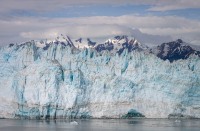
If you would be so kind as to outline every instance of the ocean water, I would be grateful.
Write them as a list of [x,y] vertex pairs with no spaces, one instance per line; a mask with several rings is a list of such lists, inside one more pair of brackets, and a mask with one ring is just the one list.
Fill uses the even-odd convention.
[[0,131],[200,131],[200,120],[196,119],[190,120],[191,119],[186,120],[166,119],[99,119],[77,120],[18,120],[0,119]]

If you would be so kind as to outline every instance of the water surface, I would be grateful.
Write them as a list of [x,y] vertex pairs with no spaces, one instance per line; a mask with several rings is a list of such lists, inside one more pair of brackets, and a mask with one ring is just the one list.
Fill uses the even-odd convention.
[[[130,120],[124,119],[100,119],[78,120],[27,120],[18,120],[0,119],[0,131],[200,131],[200,120],[179,120],[171,119],[173,120],[165,119],[128,119]],[[72,122],[75,121],[77,122]]]

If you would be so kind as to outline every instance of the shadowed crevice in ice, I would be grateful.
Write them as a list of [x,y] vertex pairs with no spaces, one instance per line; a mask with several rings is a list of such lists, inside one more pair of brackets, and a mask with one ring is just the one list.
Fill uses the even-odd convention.
[[143,114],[134,109],[130,109],[127,114],[123,115],[122,118],[134,118],[141,117],[145,117]]

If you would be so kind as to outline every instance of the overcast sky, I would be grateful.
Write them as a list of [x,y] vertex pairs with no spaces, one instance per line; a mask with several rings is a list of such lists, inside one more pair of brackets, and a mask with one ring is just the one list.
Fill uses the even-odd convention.
[[34,39],[53,39],[60,34],[65,34],[75,38],[83,37],[98,38],[105,38],[117,35],[134,35],[138,40],[147,44],[152,43],[156,44],[173,40],[180,38],[195,45],[200,45],[200,0],[1,0],[0,7],[0,45],[10,44],[11,42],[18,43]]

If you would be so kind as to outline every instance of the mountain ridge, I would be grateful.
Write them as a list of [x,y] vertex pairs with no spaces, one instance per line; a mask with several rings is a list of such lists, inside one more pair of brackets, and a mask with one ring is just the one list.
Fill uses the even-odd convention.
[[[200,51],[196,50],[191,46],[187,43],[180,39],[178,39],[175,41],[167,42],[151,48],[139,42],[136,38],[127,36],[126,35],[116,36],[107,40],[103,43],[98,43],[88,38],[84,41],[84,39],[83,38],[75,39],[72,40],[69,36],[64,36],[62,33],[60,37],[59,35],[54,41],[47,42],[47,40],[45,41],[36,41],[36,46],[39,47],[44,48],[42,49],[47,50],[49,48],[50,44],[60,44],[64,46],[69,46],[78,50],[82,48],[93,48],[98,52],[106,51],[106,50],[114,54],[118,53],[120,55],[124,50],[128,50],[128,52],[134,51],[134,50],[138,51],[142,51],[154,54],[158,57],[163,60],[168,60],[171,62],[181,59],[186,59],[191,55],[196,55],[200,57]],[[9,47],[13,46],[15,44],[10,44]]]

